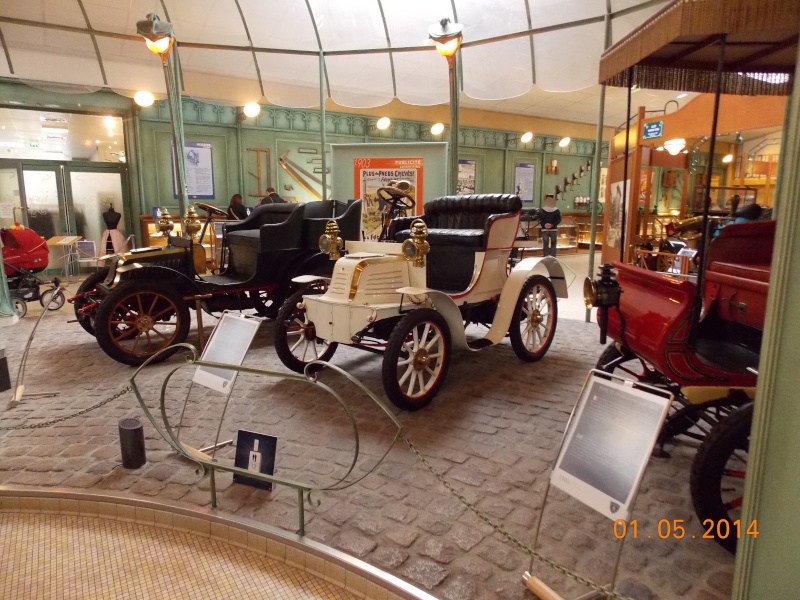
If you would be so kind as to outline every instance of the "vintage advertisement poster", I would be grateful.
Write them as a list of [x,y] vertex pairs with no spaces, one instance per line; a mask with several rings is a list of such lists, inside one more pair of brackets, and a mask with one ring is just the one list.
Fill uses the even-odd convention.
[[535,165],[530,163],[516,163],[514,173],[514,193],[519,196],[521,200],[529,202],[533,200],[533,195],[535,175]]
[[[606,234],[606,242],[610,247],[619,248],[621,243],[622,229],[624,226],[622,215],[623,207],[626,206],[627,197],[630,193],[631,180],[614,182],[611,184],[610,195],[610,203],[607,208],[609,212],[608,219],[608,226]],[[623,187],[625,188],[623,194]]]
[[[187,192],[189,199],[215,199],[212,154],[212,144],[202,142],[185,142],[183,155],[184,159]],[[172,159],[173,185],[174,198],[178,198],[178,179],[174,161],[174,152],[171,152]],[[174,147],[174,142],[171,142],[171,151]]]
[[458,169],[457,190],[457,194],[462,195],[470,195],[476,193],[476,160],[460,159]]
[[[394,216],[409,216],[422,213],[423,158],[355,158],[354,163],[354,196],[362,199],[362,215],[361,222],[362,240],[379,241],[384,225]],[[395,207],[394,215],[390,204],[377,195],[378,188],[389,186],[392,181],[406,181],[409,185],[407,192],[411,197],[408,207],[400,205]]]
[[600,170],[599,188],[598,191],[598,199],[601,204],[605,204],[606,200],[606,195],[608,176],[608,168],[604,167]]

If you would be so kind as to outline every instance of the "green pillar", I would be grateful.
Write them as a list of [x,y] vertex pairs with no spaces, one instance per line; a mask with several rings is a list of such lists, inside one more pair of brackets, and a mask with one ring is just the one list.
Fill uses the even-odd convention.
[[800,75],[800,51],[795,74],[795,89],[787,106],[786,128],[783,132],[782,159],[779,169],[780,191],[776,201],[780,214],[777,224],[758,383],[750,442],[742,518],[742,532],[753,520],[757,521],[759,537],[743,536],[738,546],[733,595],[734,600],[796,597],[800,588],[800,571],[797,567],[797,542],[800,538],[800,469],[797,458],[800,454],[800,403],[797,398],[798,377],[797,373],[800,362],[800,215]]

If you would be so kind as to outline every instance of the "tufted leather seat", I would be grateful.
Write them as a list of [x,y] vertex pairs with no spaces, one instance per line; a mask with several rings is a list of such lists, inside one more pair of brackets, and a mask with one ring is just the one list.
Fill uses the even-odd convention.
[[448,196],[438,198],[425,204],[423,216],[403,217],[393,220],[390,230],[390,239],[401,242],[410,237],[410,224],[419,217],[429,226],[427,240],[431,247],[427,260],[427,282],[430,287],[449,292],[459,292],[468,288],[474,269],[475,252],[486,250],[490,229],[496,220],[514,215],[520,212],[522,205],[519,196],[508,194],[482,194],[482,195]]
[[452,196],[441,197],[424,204],[424,216],[404,217],[395,220],[393,230],[395,241],[402,241],[410,237],[410,224],[417,218],[423,219],[428,227],[428,242],[433,246],[456,246],[485,249],[488,231],[493,220],[499,217],[519,212],[522,206],[519,196],[508,194],[480,194],[478,195]]

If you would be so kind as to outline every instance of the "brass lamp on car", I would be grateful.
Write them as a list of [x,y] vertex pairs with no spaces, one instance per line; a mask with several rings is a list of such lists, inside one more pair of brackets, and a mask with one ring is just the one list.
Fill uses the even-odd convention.
[[168,237],[174,227],[171,215],[169,213],[166,209],[162,209],[159,213],[158,226],[159,231],[164,235]]
[[593,280],[587,277],[583,287],[584,301],[587,308],[598,307],[598,321],[601,331],[600,342],[605,345],[608,322],[608,312],[611,307],[619,304],[621,289],[610,264],[604,264],[599,267],[597,280]]
[[340,231],[336,221],[331,220],[326,223],[325,232],[319,238],[318,246],[321,252],[329,255],[330,260],[338,260],[341,256],[341,251],[344,246],[344,242],[339,236]]
[[189,238],[194,240],[196,235],[200,230],[202,226],[201,222],[198,217],[193,205],[190,205],[188,208],[184,218],[184,235]]
[[402,245],[402,252],[407,259],[413,261],[413,266],[418,267],[425,267],[425,256],[430,252],[430,246],[427,240],[427,227],[424,221],[417,219],[411,224],[411,238],[404,241]]

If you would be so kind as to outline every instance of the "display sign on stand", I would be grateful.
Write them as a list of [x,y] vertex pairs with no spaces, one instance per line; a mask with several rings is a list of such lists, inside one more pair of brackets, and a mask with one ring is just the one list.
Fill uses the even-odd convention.
[[[274,475],[275,462],[277,445],[277,438],[271,435],[243,430],[238,430],[236,452],[234,462],[235,466],[252,472],[270,475]],[[232,481],[270,491],[274,488],[272,482],[264,481],[234,473]]]
[[[187,192],[189,198],[195,200],[204,199],[211,200],[215,198],[214,187],[213,165],[212,144],[203,142],[185,142],[183,154],[185,169]],[[174,156],[174,151],[171,151],[173,180],[173,190],[174,198],[178,198],[178,187]],[[171,150],[174,150],[174,142],[171,142]]]
[[[203,351],[201,359],[205,361],[235,365],[241,365],[256,333],[262,320],[229,312],[225,312],[213,331],[210,338]],[[193,382],[222,393],[231,393],[238,371],[221,367],[199,366],[195,372]]]
[[[649,459],[673,399],[672,394],[664,390],[596,370],[590,372],[568,424],[547,486],[533,543],[535,552],[551,485],[557,487],[582,503],[610,519],[628,521]],[[527,587],[540,597],[560,598],[537,577],[527,572],[522,576]],[[624,536],[619,545],[610,588],[614,586],[624,540]]]

